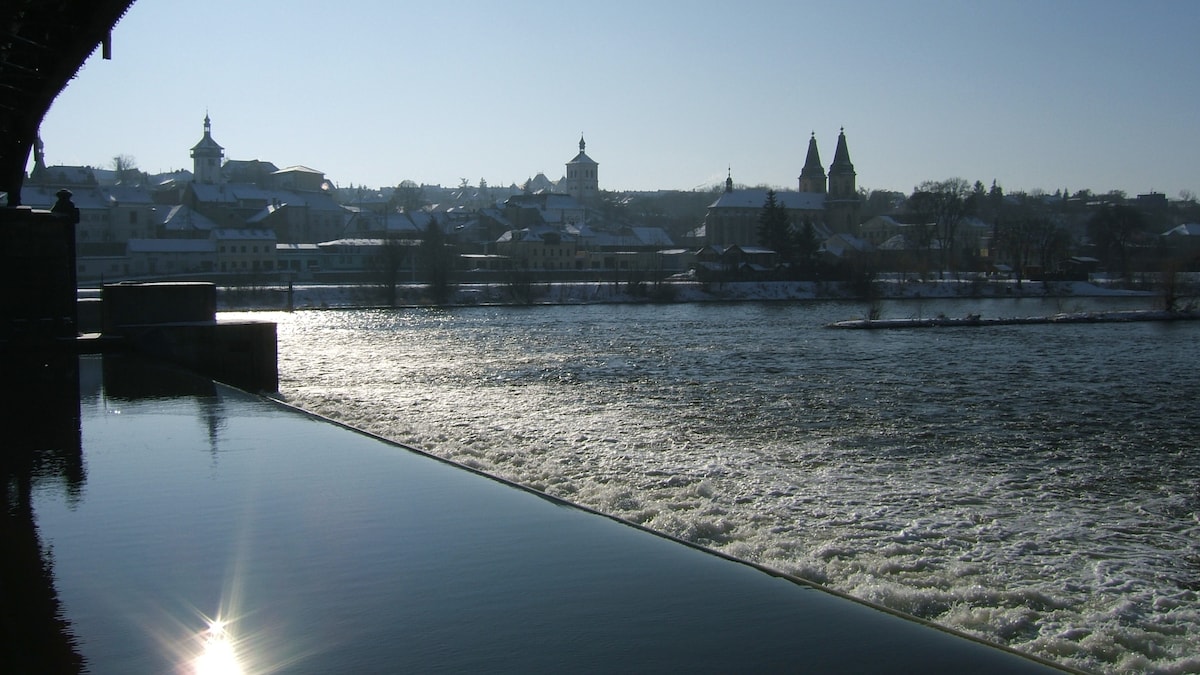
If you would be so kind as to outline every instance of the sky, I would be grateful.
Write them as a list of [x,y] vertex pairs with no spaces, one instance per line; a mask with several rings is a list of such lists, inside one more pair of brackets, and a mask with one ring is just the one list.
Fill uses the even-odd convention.
[[270,161],[281,168],[299,164],[321,171],[336,185],[394,186],[405,179],[427,184],[517,185],[540,172],[556,181],[585,138],[603,190],[707,189],[731,175],[736,183],[794,189],[813,133],[827,170],[843,127],[860,188],[910,192],[920,182],[959,177],[1012,191],[1046,190],[1200,193],[1200,54],[1197,50],[1200,4],[1194,0],[1007,0],[994,2],[950,0],[674,0],[397,2],[393,0],[138,0],[112,32],[112,61],[94,54],[56,100],[40,128],[48,164],[80,164],[109,169],[119,154],[149,173],[191,168],[190,149],[202,137],[205,114],[227,159]]

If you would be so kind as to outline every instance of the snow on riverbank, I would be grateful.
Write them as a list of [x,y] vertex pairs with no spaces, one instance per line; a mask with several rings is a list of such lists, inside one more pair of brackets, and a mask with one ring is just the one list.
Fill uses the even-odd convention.
[[[534,284],[530,289],[531,303],[514,302],[509,288],[503,284],[465,284],[457,287],[449,304],[456,306],[529,304],[582,304],[648,302],[706,302],[816,300],[856,300],[916,298],[961,298],[1134,296],[1153,297],[1156,293],[1113,288],[1086,282],[1033,282],[961,280],[929,281],[885,280],[874,283],[869,297],[846,284],[835,282],[795,282],[773,281],[712,283],[678,282],[633,285],[609,282],[565,282]],[[290,290],[286,287],[220,288],[218,300],[221,310],[254,309],[377,307],[386,306],[382,289],[370,286],[348,285],[295,285]],[[396,306],[428,306],[424,286],[410,285],[398,289]]]

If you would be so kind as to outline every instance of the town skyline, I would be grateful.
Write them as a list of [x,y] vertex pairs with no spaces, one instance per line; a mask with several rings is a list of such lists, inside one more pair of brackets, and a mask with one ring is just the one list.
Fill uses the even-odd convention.
[[[311,166],[340,186],[390,187],[400,183],[518,185],[540,172],[557,181],[581,134],[599,165],[601,190],[706,190],[731,175],[737,183],[794,189],[810,135],[814,133],[826,165],[844,127],[863,188],[908,192],[921,181],[957,176],[1001,185],[1010,191],[1073,190],[1178,193],[1200,191],[1193,165],[1200,144],[1189,116],[1198,95],[1187,86],[1200,72],[1186,51],[1186,29],[1200,13],[1192,3],[1020,3],[990,8],[935,2],[891,4],[863,2],[850,9],[768,2],[753,3],[733,17],[718,13],[724,5],[664,4],[642,9],[624,3],[581,9],[538,3],[397,8],[388,3],[353,2],[335,9],[309,3],[136,3],[113,32],[113,61],[94,55],[54,103],[41,128],[48,163],[107,167],[116,155],[130,156],[149,174],[187,168],[202,118],[209,114],[228,158]],[[181,27],[203,25],[194,44],[180,44]]]

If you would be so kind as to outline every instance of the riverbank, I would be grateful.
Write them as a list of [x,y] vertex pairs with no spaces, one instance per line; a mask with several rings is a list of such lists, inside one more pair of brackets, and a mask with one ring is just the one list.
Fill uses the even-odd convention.
[[1102,323],[1190,321],[1200,319],[1200,313],[1192,311],[1142,310],[1082,312],[1062,313],[1045,316],[1019,317],[983,317],[978,314],[971,314],[964,317],[948,317],[943,315],[927,318],[860,319],[839,321],[827,324],[828,328],[873,330],[885,329],[948,327],[974,327],[1018,325]]
[[[515,300],[513,288],[502,284],[463,284],[455,287],[446,306],[545,305],[576,304],[834,300],[860,300],[866,302],[889,299],[1092,297],[1103,296],[1153,297],[1159,293],[1146,290],[1131,290],[1088,282],[1042,282],[971,279],[932,281],[889,279],[875,282],[867,289],[840,282],[800,282],[770,281],[706,283],[692,281],[652,283],[572,282],[534,284],[520,293],[524,300]],[[376,286],[354,285],[314,285],[225,287],[219,289],[218,300],[220,310],[262,310],[433,306],[423,285],[398,286],[394,305],[384,301],[384,289]]]

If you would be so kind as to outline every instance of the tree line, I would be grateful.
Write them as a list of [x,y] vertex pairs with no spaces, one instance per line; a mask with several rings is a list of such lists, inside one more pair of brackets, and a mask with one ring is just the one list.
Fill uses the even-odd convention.
[[[1128,280],[1136,267],[1144,269],[1148,265],[1200,271],[1200,259],[1193,253],[1167,251],[1158,235],[1179,222],[1200,222],[1200,210],[1190,192],[1169,206],[1165,198],[1142,205],[1116,190],[1099,196],[1086,190],[1006,194],[994,180],[989,188],[982,183],[952,178],[919,183],[909,195],[897,192],[860,190],[862,222],[878,215],[888,215],[903,223],[903,248],[909,252],[908,266],[925,276],[978,272],[1002,262],[1018,273],[1036,268],[1043,276],[1056,274],[1063,260],[1082,253],[1097,258],[1111,274]],[[813,278],[835,270],[823,269],[809,219],[793,224],[773,192],[769,190],[759,218],[758,244],[775,251],[792,278]],[[986,247],[979,247],[978,227],[986,227]],[[966,225],[972,225],[971,237],[963,235]],[[881,269],[877,260],[874,271],[900,271]],[[842,269],[841,276],[853,271]]]

